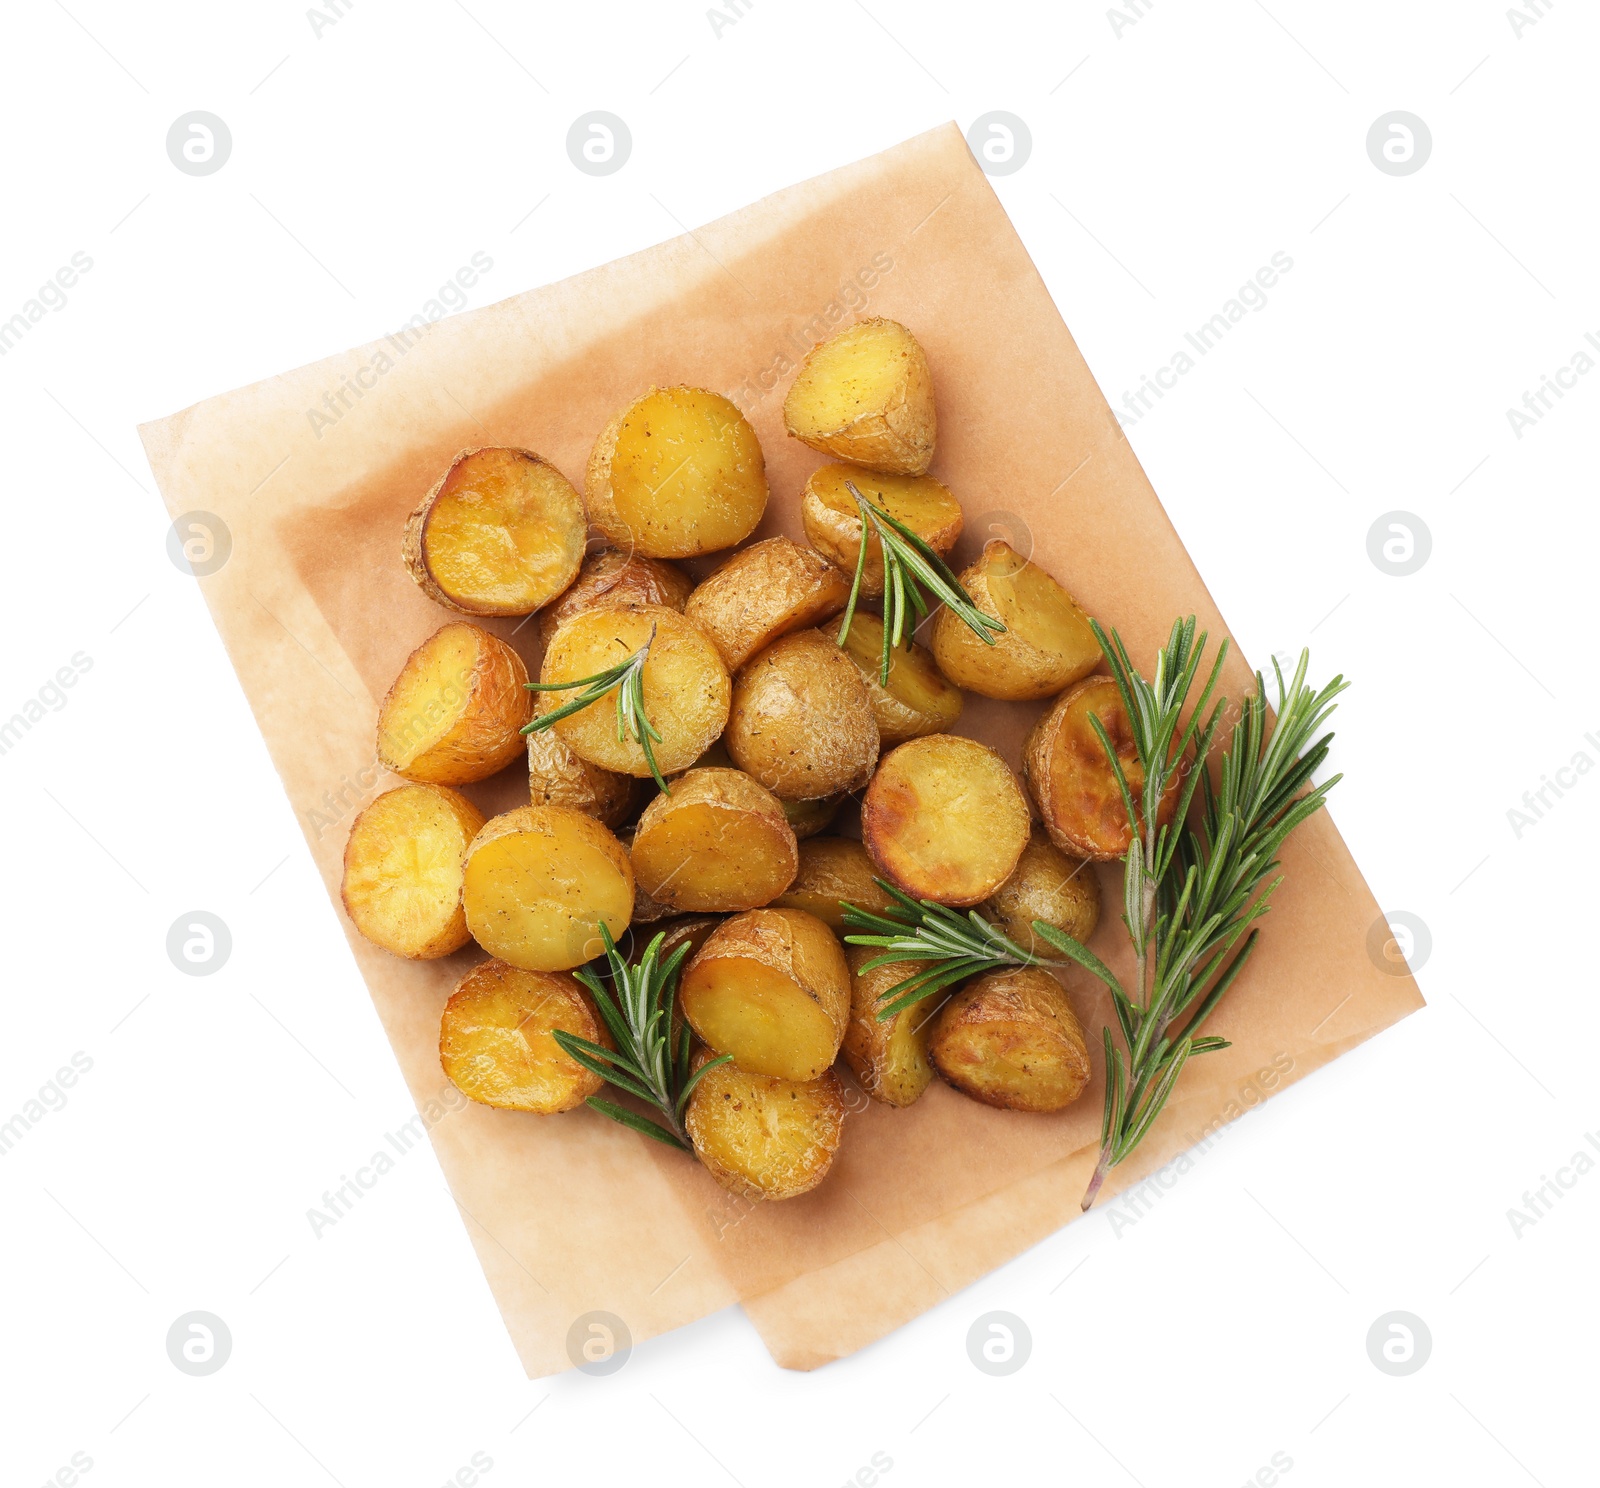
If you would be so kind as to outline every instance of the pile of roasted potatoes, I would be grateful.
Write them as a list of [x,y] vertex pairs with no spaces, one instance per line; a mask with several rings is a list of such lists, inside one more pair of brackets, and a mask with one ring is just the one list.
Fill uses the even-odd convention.
[[[402,958],[442,958],[474,941],[489,955],[464,975],[442,1014],[443,1070],[468,1097],[493,1107],[548,1115],[578,1108],[603,1082],[557,1046],[556,1028],[610,1046],[606,1026],[573,971],[602,953],[601,928],[636,953],[657,929],[694,947],[679,979],[676,1009],[705,1050],[732,1057],[696,1084],[684,1120],[699,1158],[720,1183],[749,1198],[791,1198],[821,1181],[840,1142],[847,1091],[834,1067],[840,1059],[872,1100],[910,1107],[937,1077],[991,1107],[1051,1113],[1079,1098],[1091,1073],[1084,1032],[1060,982],[1037,966],[998,971],[880,1022],[879,998],[918,964],[862,969],[876,952],[845,944],[841,904],[887,908],[879,877],[915,898],[979,910],[1030,950],[1039,919],[1086,940],[1102,912],[1093,861],[1118,858],[1127,848],[1127,814],[1092,718],[1121,746],[1129,727],[1087,617],[1057,579],[1003,541],[990,541],[958,580],[975,607],[1005,625],[988,644],[944,606],[880,668],[884,558],[846,482],[943,556],[964,530],[958,497],[929,472],[937,449],[932,377],[924,350],[905,326],[875,317],[812,348],[783,406],[788,434],[836,461],[813,471],[798,499],[807,547],[780,536],[749,544],[769,501],[763,453],[752,426],[725,396],[695,387],[651,388],[615,415],[599,436],[579,490],[537,453],[493,447],[463,451],[408,518],[402,557],[415,582],[453,617],[409,656],[378,711],[377,758],[405,783],[378,796],[355,820],[344,856],[342,902],[360,934]],[[965,693],[1044,706],[1026,746],[1021,780],[995,750],[955,733]],[[637,681],[654,734],[652,763],[609,695],[525,737],[524,726],[574,699],[580,682],[628,660],[649,643]],[[529,770],[529,803],[487,820],[460,789],[518,763]],[[543,656],[535,692],[520,652],[478,621],[537,614]],[[859,804],[860,839],[829,831],[847,797]],[[860,602],[843,645],[837,633],[860,561]],[[1129,741],[1122,762],[1137,792],[1137,765]]]

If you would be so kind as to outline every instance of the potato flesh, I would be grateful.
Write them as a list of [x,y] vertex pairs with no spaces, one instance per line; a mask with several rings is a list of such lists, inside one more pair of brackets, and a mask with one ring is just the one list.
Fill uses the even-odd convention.
[[[853,484],[866,501],[900,522],[941,555],[951,551],[963,531],[963,513],[957,500],[941,483],[929,476],[906,476],[877,473],[851,465],[838,464],[821,467],[807,481],[802,502],[802,520],[807,537],[819,552],[853,578],[860,556],[861,525],[860,509],[845,483]],[[868,598],[880,598],[885,590],[881,540],[870,534],[861,591]]]
[[540,637],[547,648],[560,624],[587,610],[641,604],[659,605],[681,612],[694,587],[692,580],[671,562],[613,549],[602,549],[584,560],[575,582],[540,615]]
[[935,1072],[926,1051],[941,1000],[937,995],[905,1009],[885,1021],[877,1017],[885,995],[900,982],[930,968],[931,962],[904,962],[868,970],[862,969],[881,952],[877,947],[850,946],[845,953],[852,972],[851,1020],[840,1052],[870,1098],[901,1109],[915,1102],[931,1082]]
[[1040,1112],[1058,1111],[1080,1097],[1089,1080],[1090,1064],[1082,1027],[1060,985],[1042,968],[1008,968],[982,976],[951,998],[940,1014],[928,1047],[934,1064],[947,1081],[981,1102],[1006,1109]]
[[813,625],[844,610],[850,586],[838,569],[814,552],[801,547],[785,537],[776,537],[742,550],[697,587],[685,605],[685,614],[709,633],[731,672],[779,636]]
[[799,843],[799,870],[790,888],[773,900],[771,906],[797,909],[812,914],[841,936],[847,931],[840,902],[847,902],[870,912],[881,912],[894,903],[875,881],[876,869],[862,843],[849,838],[821,836]]
[[1084,859],[1067,855],[1054,845],[1043,828],[1036,824],[1015,870],[989,902],[986,910],[1007,934],[1026,950],[1053,956],[1053,948],[1033,931],[1033,921],[1043,921],[1081,943],[1086,943],[1098,925],[1101,911],[1101,888],[1093,867]]
[[795,1197],[812,1189],[825,1177],[841,1140],[845,1108],[838,1078],[829,1070],[815,1080],[798,1082],[751,1074],[727,1063],[707,1072],[695,1087],[686,1111],[686,1126],[698,1156],[718,1183],[748,1199],[782,1199]]
[[891,648],[888,685],[880,684],[883,626],[881,617],[859,610],[853,617],[844,648],[860,670],[868,690],[883,745],[890,746],[914,737],[947,730],[959,719],[962,709],[962,692],[942,675],[928,650],[914,643]]

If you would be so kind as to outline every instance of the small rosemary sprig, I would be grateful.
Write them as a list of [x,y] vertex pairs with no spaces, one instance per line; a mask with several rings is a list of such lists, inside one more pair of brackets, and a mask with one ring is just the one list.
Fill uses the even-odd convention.
[[728,1060],[727,1054],[708,1061],[697,1070],[690,1071],[691,1031],[685,1019],[673,1049],[671,1018],[678,973],[692,947],[686,940],[662,962],[659,956],[666,932],[656,934],[635,966],[630,966],[615,946],[606,924],[600,925],[612,986],[610,992],[591,968],[585,967],[573,973],[592,994],[601,1015],[617,1046],[615,1051],[558,1028],[553,1036],[564,1052],[612,1085],[646,1102],[664,1119],[664,1125],[596,1095],[585,1102],[599,1113],[667,1145],[689,1152],[693,1149],[682,1119],[690,1095],[706,1071]]
[[1007,630],[1000,620],[977,609],[946,562],[924,540],[890,514],[869,502],[851,480],[844,484],[857,503],[861,522],[861,536],[853,583],[836,642],[842,648],[850,631],[863,581],[871,535],[879,538],[884,571],[883,618],[880,683],[887,686],[892,650],[911,635],[936,604],[943,603],[987,645],[994,645],[994,635]]
[[644,645],[618,665],[587,677],[570,681],[526,683],[525,687],[532,692],[583,690],[576,698],[536,718],[520,730],[524,735],[543,730],[593,704],[615,688],[616,694],[617,740],[623,743],[630,734],[640,743],[655,782],[662,791],[670,794],[670,790],[656,762],[652,746],[662,738],[647,716],[642,687],[642,670],[656,635],[656,627],[652,625],[650,635]]

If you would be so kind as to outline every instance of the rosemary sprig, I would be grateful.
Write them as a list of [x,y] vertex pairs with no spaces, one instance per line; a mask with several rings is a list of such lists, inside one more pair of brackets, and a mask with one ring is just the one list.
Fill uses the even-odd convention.
[[662,791],[670,794],[670,790],[656,762],[652,746],[662,738],[647,716],[642,687],[642,670],[656,635],[656,626],[652,624],[650,635],[644,645],[618,665],[587,677],[570,681],[526,683],[524,687],[533,692],[565,691],[583,689],[576,698],[536,718],[520,730],[525,735],[543,730],[593,704],[615,689],[618,743],[624,742],[630,733],[640,744],[655,782]]
[[617,1046],[615,1051],[561,1029],[552,1035],[565,1053],[612,1085],[653,1107],[665,1125],[596,1095],[585,1102],[603,1115],[665,1144],[687,1152],[693,1149],[682,1119],[690,1094],[706,1071],[728,1060],[727,1054],[711,1060],[694,1071],[690,1070],[691,1030],[684,1019],[674,1048],[671,1033],[671,1015],[678,974],[692,946],[686,941],[661,962],[660,953],[666,932],[656,934],[635,966],[628,966],[603,922],[600,927],[612,985],[610,992],[591,968],[585,967],[573,973],[592,994],[600,1013]]
[[870,503],[851,480],[844,484],[857,503],[861,524],[858,558],[850,593],[836,642],[843,647],[853,621],[864,576],[871,535],[879,537],[884,571],[884,619],[879,683],[887,686],[892,649],[904,640],[909,646],[911,635],[936,604],[943,603],[987,645],[994,645],[994,635],[1006,631],[1004,623],[976,608],[945,561],[922,538],[883,509]]

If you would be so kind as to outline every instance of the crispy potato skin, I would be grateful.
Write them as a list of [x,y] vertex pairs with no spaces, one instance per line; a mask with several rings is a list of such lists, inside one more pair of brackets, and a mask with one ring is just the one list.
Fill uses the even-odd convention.
[[[853,579],[859,559],[862,523],[858,507],[845,482],[853,483],[865,499],[920,536],[937,554],[948,554],[962,534],[964,521],[960,504],[944,485],[930,476],[910,476],[876,473],[854,465],[836,464],[820,467],[808,478],[802,497],[801,514],[806,537],[819,552]],[[881,542],[876,535],[869,535],[867,560],[863,570],[861,594],[869,598],[882,598],[885,583]]]
[[585,988],[569,974],[526,971],[492,959],[479,964],[462,979],[447,1003],[441,1019],[440,1058],[445,1075],[470,1099],[492,1107],[550,1115],[574,1109],[603,1087],[600,1077],[566,1055],[554,1040],[556,1028],[609,1048],[616,1047]]
[[438,604],[464,614],[487,616],[526,615],[550,602],[573,582],[579,570],[588,531],[580,494],[552,464],[530,451],[507,448],[474,448],[459,453],[439,481],[409,516],[403,537],[402,558],[415,582]]
[[519,655],[496,636],[464,621],[445,625],[411,654],[379,708],[376,747],[380,763],[397,775],[422,783],[457,785],[485,779],[524,753],[520,730],[532,716],[527,671]]
[[409,784],[380,795],[354,819],[344,854],[340,899],[354,926],[368,939],[397,955],[418,960],[435,959],[459,950],[470,938],[461,900],[464,856],[485,818],[470,801],[451,788],[428,784]]
[[685,1125],[700,1161],[723,1188],[750,1200],[793,1198],[814,1189],[826,1175],[840,1143],[846,1107],[842,1084],[830,1068],[815,1080],[797,1082],[746,1073],[726,1063],[704,1074],[692,1093],[685,1114]]
[[875,868],[863,844],[853,839],[833,836],[819,836],[799,844],[799,872],[787,890],[771,902],[773,907],[798,909],[818,917],[838,935],[847,933],[840,902],[849,902],[869,912],[882,912],[894,903],[875,881]]
[[1027,700],[1053,696],[1096,669],[1103,657],[1087,617],[1066,590],[1047,573],[1000,540],[986,542],[981,558],[959,575],[960,583],[978,610],[1001,620],[1008,627],[987,646],[949,608],[941,608],[933,623],[932,650],[941,672],[960,687],[996,699]]
[[811,626],[843,611],[851,587],[839,570],[816,553],[780,535],[739,551],[693,591],[683,611],[712,637],[731,673],[757,652],[784,634]]
[[980,977],[951,999],[940,1014],[929,1044],[929,1055],[941,1075],[953,1086],[984,1104],[1017,1111],[1051,1112],[1063,1109],[1082,1094],[1091,1074],[1088,1050],[1082,1027],[1061,987],[1048,973],[1036,967],[1006,968]]
[[1054,956],[1054,950],[1033,932],[1033,921],[1043,921],[1081,943],[1086,943],[1099,923],[1102,901],[1099,880],[1092,866],[1082,858],[1070,857],[1054,845],[1041,825],[1035,824],[1016,868],[985,907],[987,912],[1014,941],[1029,951]]
[[863,971],[863,966],[881,952],[875,947],[847,946],[846,957],[852,973],[851,1017],[842,1046],[842,1055],[870,1098],[901,1109],[914,1103],[931,1083],[934,1071],[926,1050],[941,1003],[937,995],[905,1009],[889,1019],[880,1021],[877,1015],[881,997],[899,982],[930,967],[928,962],[906,962]]
[[585,491],[591,523],[616,547],[652,558],[680,559],[731,547],[749,537],[764,513],[768,490],[761,447],[752,427],[731,400],[702,388],[652,388],[612,418],[596,442],[586,473]]
[[822,631],[803,630],[781,638],[752,657],[737,673],[724,741],[736,765],[785,800],[817,800],[858,789],[870,779],[878,758],[880,743],[869,694],[855,664]]
[[586,610],[643,604],[658,605],[681,612],[694,586],[689,576],[669,561],[606,548],[586,557],[573,584],[540,614],[540,635],[547,648],[560,625]]
[[867,318],[813,347],[802,363],[785,400],[784,415],[788,433],[815,449],[881,472],[920,475],[927,471],[933,456],[937,432],[931,373],[923,350],[907,327],[888,319]]
[[843,795],[808,801],[784,801],[780,802],[787,819],[798,840],[804,840],[824,832],[833,822],[844,800]]
[[625,822],[634,809],[641,785],[635,777],[601,769],[578,757],[552,727],[527,735],[531,805],[557,805],[585,812],[613,829]]
[[867,686],[882,743],[886,747],[932,733],[947,731],[959,720],[963,705],[961,690],[942,676],[931,653],[915,642],[891,649],[888,685],[880,684],[883,623],[879,616],[857,610],[844,648],[858,667]]
[[954,906],[977,905],[994,893],[1013,872],[1029,837],[1029,812],[1023,792],[1011,770],[994,750],[962,736],[935,734],[901,743],[884,758],[863,799],[862,830],[867,852],[883,876],[910,895]]
[[790,885],[799,867],[797,840],[775,795],[738,769],[690,769],[648,805],[639,820],[630,851],[637,885],[657,904],[676,912],[728,913],[753,909],[767,903]]
[[[1024,778],[1052,841],[1064,852],[1091,860],[1108,861],[1122,857],[1130,842],[1126,810],[1117,780],[1089,718],[1091,713],[1098,716],[1112,743],[1137,804],[1144,786],[1144,771],[1139,764],[1129,724],[1116,683],[1105,675],[1086,677],[1061,696],[1036,724],[1024,747]],[[1176,812],[1181,783],[1174,779],[1162,801],[1157,822],[1169,823]]]

